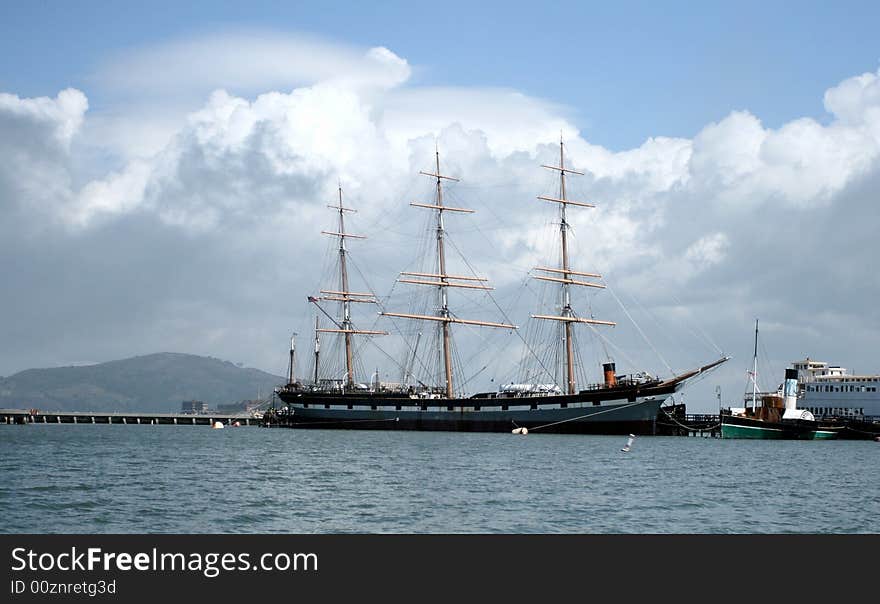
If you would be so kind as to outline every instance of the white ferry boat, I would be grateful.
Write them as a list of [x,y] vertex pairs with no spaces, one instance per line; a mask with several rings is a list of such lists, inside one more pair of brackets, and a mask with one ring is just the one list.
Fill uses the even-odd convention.
[[880,375],[850,375],[844,367],[830,366],[824,362],[807,359],[794,362],[793,367],[798,373],[799,394],[798,407],[808,410],[818,417],[825,416],[850,417],[880,417]]

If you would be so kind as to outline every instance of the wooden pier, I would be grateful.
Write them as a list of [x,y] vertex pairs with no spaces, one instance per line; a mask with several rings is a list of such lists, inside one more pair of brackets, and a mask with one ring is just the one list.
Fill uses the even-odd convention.
[[656,422],[658,435],[677,436],[688,436],[710,438],[721,438],[720,414],[687,414],[685,404],[679,404],[660,408]]
[[218,421],[227,426],[237,422],[242,426],[260,426],[260,419],[250,414],[220,414],[146,413],[95,412],[66,412],[62,411],[52,412],[23,409],[0,409],[0,424],[114,424],[137,425],[212,425]]

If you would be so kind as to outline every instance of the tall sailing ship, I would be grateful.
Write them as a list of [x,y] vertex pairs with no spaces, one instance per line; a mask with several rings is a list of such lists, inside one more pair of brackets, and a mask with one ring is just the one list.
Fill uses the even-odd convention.
[[[558,266],[536,267],[534,278],[558,287],[558,314],[531,314],[533,320],[558,324],[562,344],[563,384],[536,382],[506,384],[496,391],[463,395],[454,370],[451,331],[459,325],[506,330],[517,329],[512,323],[461,318],[450,309],[449,289],[491,291],[487,278],[448,272],[445,216],[474,213],[471,209],[446,205],[444,183],[459,180],[441,173],[439,151],[435,152],[434,171],[419,173],[432,179],[433,199],[430,203],[412,202],[412,207],[433,212],[432,246],[437,254],[429,270],[401,273],[397,282],[436,289],[433,314],[380,309],[379,316],[436,325],[436,358],[440,371],[435,383],[384,384],[377,378],[366,385],[357,381],[354,338],[388,335],[385,331],[358,329],[352,320],[352,305],[379,305],[378,297],[370,291],[354,291],[350,286],[347,241],[365,238],[345,231],[345,215],[355,210],[344,205],[341,186],[337,205],[330,206],[338,215],[338,230],[323,232],[337,239],[338,289],[327,289],[307,298],[332,325],[322,328],[316,319],[314,375],[306,382],[295,379],[293,343],[288,383],[276,392],[286,407],[266,417],[265,424],[297,428],[380,429],[412,430],[550,432],[561,433],[654,434],[660,405],[690,380],[729,360],[725,356],[701,367],[664,379],[647,374],[617,375],[614,361],[604,362],[602,383],[578,385],[574,330],[580,324],[599,330],[615,323],[577,315],[572,301],[574,288],[603,288],[600,275],[574,268],[570,255],[568,210],[575,208],[593,208],[593,204],[567,198],[566,177],[583,174],[566,166],[564,143],[559,141],[559,165],[542,165],[559,176],[558,196],[537,196],[540,200],[558,205],[560,254]],[[340,338],[344,347],[345,367],[341,377],[323,378],[319,375],[321,337],[326,333]],[[323,308],[324,302],[338,303],[339,312],[334,315]],[[419,342],[407,353],[415,357]]]

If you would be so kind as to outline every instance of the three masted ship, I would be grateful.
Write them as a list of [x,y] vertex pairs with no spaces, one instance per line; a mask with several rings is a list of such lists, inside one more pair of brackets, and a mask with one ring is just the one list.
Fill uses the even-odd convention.
[[[654,434],[660,406],[686,382],[728,360],[727,356],[688,372],[664,379],[647,374],[617,375],[614,362],[603,363],[604,382],[579,387],[577,380],[574,331],[581,323],[597,329],[613,326],[614,322],[578,316],[572,303],[573,288],[603,288],[600,275],[572,268],[570,252],[568,209],[595,207],[591,204],[567,198],[566,177],[583,174],[565,166],[564,144],[560,140],[559,165],[543,165],[559,175],[558,197],[541,196],[537,199],[558,205],[561,252],[558,267],[536,267],[534,278],[558,286],[558,314],[531,314],[532,320],[558,323],[562,345],[563,383],[521,383],[504,385],[497,391],[464,395],[457,391],[450,331],[457,325],[513,330],[518,328],[511,323],[459,318],[449,307],[449,289],[491,291],[487,278],[448,272],[445,215],[470,214],[473,210],[445,204],[444,183],[458,179],[441,173],[439,152],[435,152],[435,171],[420,173],[433,180],[434,198],[430,203],[410,203],[413,207],[434,212],[431,244],[436,254],[430,270],[400,273],[399,283],[436,289],[433,314],[380,309],[379,315],[395,320],[417,321],[436,325],[436,357],[440,370],[434,385],[419,381],[407,385],[407,368],[402,384],[384,384],[377,378],[368,385],[356,381],[355,338],[388,335],[385,331],[358,329],[352,320],[352,306],[380,304],[375,293],[350,289],[347,241],[365,238],[345,231],[345,216],[354,209],[344,205],[341,186],[337,204],[329,206],[338,214],[338,230],[322,232],[337,239],[338,289],[326,289],[307,299],[320,311],[315,325],[314,372],[307,382],[295,379],[295,346],[292,340],[288,383],[275,391],[285,406],[267,415],[265,424],[301,428],[525,432],[536,430],[559,433]],[[339,338],[344,348],[345,368],[330,379],[319,376],[321,337],[327,333]],[[329,313],[322,305],[327,302],[338,304],[338,313]],[[330,321],[330,326],[320,327],[321,316]],[[418,342],[408,353],[415,359]]]

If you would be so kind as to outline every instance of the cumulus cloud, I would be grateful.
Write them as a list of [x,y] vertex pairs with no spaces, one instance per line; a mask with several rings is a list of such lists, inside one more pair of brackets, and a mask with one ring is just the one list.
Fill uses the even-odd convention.
[[22,99],[15,95],[0,92],[0,109],[6,122],[4,128],[10,128],[16,124],[26,127],[32,127],[44,129],[47,135],[65,148],[69,147],[71,139],[81,125],[88,105],[85,95],[79,90],[69,88],[60,92],[55,99],[44,97],[29,99]]
[[[317,258],[327,245],[318,233],[333,223],[327,207],[341,181],[347,198],[360,210],[351,223],[373,237],[353,252],[363,254],[363,270],[381,292],[408,263],[425,218],[407,205],[431,191],[417,171],[431,168],[436,143],[446,170],[464,180],[448,187],[449,201],[478,210],[475,217],[449,218],[452,240],[495,279],[498,297],[518,296],[525,272],[557,255],[555,207],[534,197],[554,193],[559,179],[538,165],[558,161],[560,132],[565,138],[569,164],[586,174],[569,180],[569,196],[598,204],[596,209],[571,211],[572,245],[581,270],[602,272],[623,299],[638,298],[644,320],[698,326],[738,345],[738,329],[759,313],[777,313],[790,333],[813,316],[857,317],[861,328],[880,331],[876,309],[819,292],[805,301],[802,287],[821,269],[825,286],[877,290],[857,269],[875,255],[876,212],[870,212],[872,184],[880,180],[880,97],[877,73],[841,81],[824,95],[830,123],[798,118],[776,129],[765,128],[758,117],[742,109],[708,125],[691,140],[656,137],[631,150],[613,153],[582,138],[562,107],[503,89],[422,88],[408,81],[412,70],[407,61],[385,48],[359,49],[313,40],[241,33],[179,42],[133,52],[106,65],[98,80],[133,94],[187,87],[204,91],[200,105],[184,113],[166,138],[127,156],[95,178],[77,172],[78,138],[89,132],[88,102],[82,91],[64,90],[54,99],[26,99],[0,94],[0,204],[17,212],[15,222],[7,222],[4,249],[21,266],[37,267],[65,286],[68,312],[53,312],[49,300],[7,305],[5,312],[36,324],[42,311],[46,330],[63,331],[78,321],[125,330],[127,343],[97,327],[69,340],[63,359],[114,357],[172,347],[246,360],[272,371],[283,371],[271,346],[307,315],[304,296],[313,292],[326,268]],[[22,332],[3,333],[17,355],[0,359],[0,366],[16,369],[56,361]],[[4,277],[28,299],[45,291],[28,275],[17,271]],[[615,314],[614,297],[591,293],[578,301],[596,313]],[[677,369],[705,359],[705,349],[687,349],[669,357]],[[33,231],[20,226],[36,224],[52,230],[50,250],[41,250]],[[622,326],[614,334],[629,345],[648,349]],[[101,147],[100,129],[88,133],[89,145]],[[835,217],[862,215],[858,224],[840,224]],[[819,343],[823,337],[806,333],[803,346]],[[509,312],[528,313],[525,303]]]
[[838,85],[826,91],[824,98],[824,105],[827,111],[835,116],[841,124],[849,126],[867,125],[873,132],[876,139],[877,135],[876,128],[880,119],[880,78],[877,73],[867,73],[847,79]]
[[0,183],[0,206],[3,210],[35,215],[45,219],[69,200],[71,195],[70,152],[71,141],[83,122],[88,103],[84,93],[74,89],[67,89],[60,92],[54,99],[45,97],[26,99],[7,93],[0,93]]

